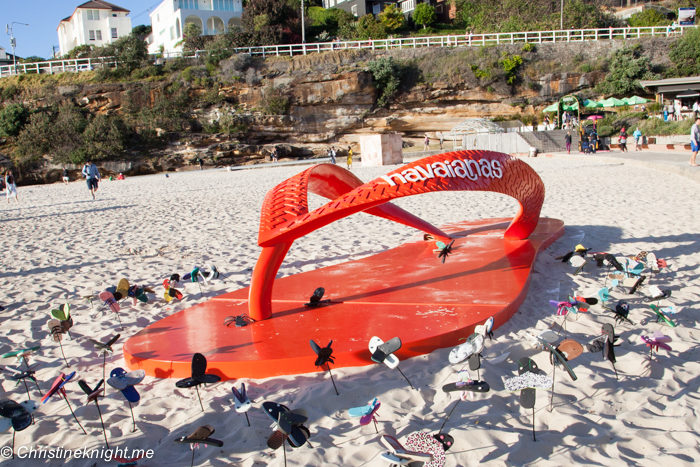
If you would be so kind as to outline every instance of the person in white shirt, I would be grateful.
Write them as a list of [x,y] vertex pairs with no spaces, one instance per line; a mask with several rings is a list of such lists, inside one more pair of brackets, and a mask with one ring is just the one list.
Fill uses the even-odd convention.
[[691,133],[690,137],[691,141],[691,147],[692,155],[689,164],[692,166],[698,166],[695,159],[700,149],[700,118],[696,118],[695,122],[691,129]]
[[697,101],[695,101],[692,108],[693,112],[693,118],[696,119],[699,117],[700,117],[700,103]]

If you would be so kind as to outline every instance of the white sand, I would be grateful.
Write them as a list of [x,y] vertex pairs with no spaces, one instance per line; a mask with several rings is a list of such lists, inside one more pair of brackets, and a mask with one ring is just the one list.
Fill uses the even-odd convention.
[[[700,332],[694,331],[698,294],[700,222],[697,212],[698,184],[677,176],[626,165],[552,158],[528,160],[543,178],[547,193],[542,215],[564,220],[567,234],[538,258],[527,300],[511,321],[495,331],[496,341],[487,343],[486,359],[510,352],[508,361],[494,365],[484,361],[481,375],[491,386],[491,392],[459,405],[445,428],[456,438],[446,465],[624,465],[687,465],[700,458],[697,385],[700,368],[697,351]],[[236,287],[219,282],[205,289],[205,299],[247,285],[260,248],[256,244],[260,205],[268,189],[305,168],[297,167],[232,172],[206,171],[130,178],[122,182],[103,182],[94,202],[83,182],[19,188],[20,205],[0,199],[1,253],[0,304],[4,306],[0,353],[41,342],[38,377],[44,393],[64,367],[57,345],[48,339],[46,324],[51,309],[66,301],[72,304],[76,323],[72,331],[75,340],[64,340],[64,349],[74,370],[92,386],[102,377],[101,359],[87,338],[106,339],[120,330],[112,315],[91,318],[94,312],[79,296],[102,290],[125,276],[132,283],[157,285],[174,271],[183,274],[195,265],[214,264],[234,280]],[[173,440],[205,424],[213,425],[224,447],[198,449],[194,465],[283,465],[281,450],[273,453],[265,446],[271,425],[259,406],[266,399],[309,410],[312,446],[286,452],[289,465],[381,465],[379,437],[371,426],[362,427],[346,410],[380,397],[380,429],[403,440],[414,431],[436,432],[456,397],[441,392],[441,385],[456,380],[445,349],[401,363],[401,368],[419,390],[410,390],[398,373],[378,365],[333,371],[341,396],[336,396],[326,374],[315,374],[246,382],[256,405],[249,413],[252,427],[231,407],[231,380],[201,390],[207,413],[202,414],[194,391],[175,389],[175,381],[147,378],[138,388],[143,400],[134,408],[139,431],[132,433],[128,406],[120,393],[110,387],[101,403],[111,448],[154,449],[155,459],[138,465],[190,465],[191,450]],[[516,359],[531,355],[543,371],[551,372],[548,354],[535,350],[516,334],[523,329],[544,329],[561,320],[547,301],[564,299],[574,290],[591,296],[600,288],[604,273],[592,266],[582,276],[572,277],[573,268],[553,259],[579,243],[598,251],[632,254],[648,249],[672,265],[650,282],[673,290],[672,300],[680,309],[675,330],[655,323],[642,299],[613,293],[630,301],[633,326],[622,325],[617,367],[621,380],[616,381],[609,362],[587,351],[572,363],[578,382],[558,371],[553,413],[549,411],[549,392],[539,391],[536,409],[537,443],[531,439],[531,413],[520,408],[517,396],[503,391],[503,378],[517,374]],[[394,247],[418,234],[409,228],[363,214],[341,220],[296,242],[279,273],[288,275],[354,259]],[[86,398],[76,383],[68,384],[68,396],[89,435],[82,434],[63,401],[56,398],[39,408],[35,425],[16,435],[16,447],[102,448],[104,444],[96,407],[84,404]],[[399,200],[397,204],[438,225],[472,218],[513,216],[517,202],[501,195],[478,193],[439,193]],[[120,344],[148,324],[200,301],[193,287],[183,303],[167,304],[160,298],[134,307],[125,303]],[[599,335],[601,323],[613,321],[598,306],[568,325],[569,336],[584,344]],[[650,364],[640,334],[660,329],[673,338],[671,354],[664,351]],[[2,379],[3,397],[25,401],[24,386]],[[355,173],[366,182],[392,168],[356,168]],[[106,369],[124,367],[119,344]],[[11,444],[11,430],[1,434],[0,446]],[[61,465],[63,461],[34,461],[25,465]],[[95,459],[70,462],[77,466],[95,466]],[[311,199],[312,209],[322,204],[320,197]]]

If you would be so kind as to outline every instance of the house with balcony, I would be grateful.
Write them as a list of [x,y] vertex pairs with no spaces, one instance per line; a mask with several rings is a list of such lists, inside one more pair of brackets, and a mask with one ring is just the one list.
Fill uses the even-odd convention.
[[128,16],[130,11],[102,0],[91,0],[76,7],[72,15],[60,21],[57,30],[61,55],[67,55],[75,46],[84,45],[101,46],[115,41],[119,38],[129,34],[132,29],[131,20]]
[[399,2],[396,0],[323,0],[323,4],[324,8],[337,8],[342,9],[353,14],[354,16],[359,18],[368,14],[372,14],[377,15],[382,12],[387,5],[392,4],[396,6]]
[[242,0],[165,0],[150,13],[152,29],[152,36],[149,40],[149,53],[158,53],[162,50],[166,53],[181,52],[184,26],[189,23],[195,24],[200,30],[202,35],[213,35],[225,32],[229,28],[241,26],[241,18],[243,10]]
[[406,17],[409,18],[418,3],[428,3],[435,7],[437,16],[437,21],[442,23],[447,22],[454,17],[455,9],[455,5],[450,3],[446,0],[344,0],[323,0],[323,4],[324,8],[339,8],[349,12],[359,18],[367,14],[372,14],[377,15],[382,12],[387,5],[392,4],[400,8]]

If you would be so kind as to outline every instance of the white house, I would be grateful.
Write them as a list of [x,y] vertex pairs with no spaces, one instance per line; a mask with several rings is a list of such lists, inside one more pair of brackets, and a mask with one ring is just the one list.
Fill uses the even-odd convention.
[[72,15],[62,20],[57,28],[61,55],[65,55],[76,46],[83,45],[101,46],[115,41],[119,38],[129,34],[132,29],[131,20],[128,16],[130,11],[102,0],[92,0],[77,6]]
[[181,45],[183,29],[185,24],[194,23],[200,30],[203,35],[212,35],[223,32],[229,28],[241,26],[241,18],[243,10],[242,0],[165,0],[150,13],[153,39],[149,46],[149,53],[159,53],[162,45],[164,53],[180,52],[182,49]]

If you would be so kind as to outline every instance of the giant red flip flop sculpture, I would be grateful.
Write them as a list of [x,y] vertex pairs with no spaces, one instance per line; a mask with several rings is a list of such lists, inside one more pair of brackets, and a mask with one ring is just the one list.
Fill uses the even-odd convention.
[[[528,164],[505,154],[487,151],[461,151],[426,157],[364,184],[351,172],[331,164],[316,165],[279,184],[268,193],[263,203],[258,243],[263,249],[252,275],[251,287],[218,296],[158,321],[130,338],[124,345],[124,357],[129,369],[144,369],[150,376],[182,378],[189,375],[192,353],[206,354],[210,371],[226,379],[247,377],[260,378],[317,371],[308,341],[333,341],[337,367],[371,365],[367,343],[372,335],[400,335],[404,347],[396,355],[402,359],[458,344],[458,339],[472,333],[474,326],[493,315],[496,328],[510,318],[524,300],[536,255],[564,233],[563,221],[539,217],[545,190],[541,179]],[[369,257],[274,280],[277,273],[294,240],[356,212],[365,212],[424,231],[424,240],[414,241]],[[520,203],[514,219],[487,219],[448,225],[439,229],[389,202],[395,198],[440,191],[491,191],[511,196]],[[323,286],[332,302],[311,309],[303,306],[312,290]],[[442,264],[434,253],[435,240],[454,242],[448,261]],[[243,327],[223,326],[226,316],[246,314],[257,321]],[[313,212],[308,212],[308,191],[332,200]]]

